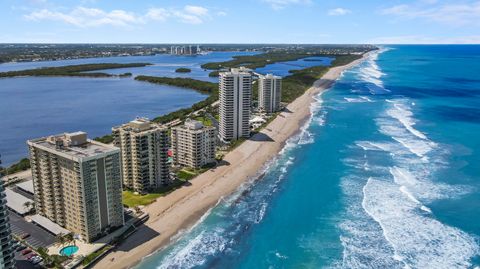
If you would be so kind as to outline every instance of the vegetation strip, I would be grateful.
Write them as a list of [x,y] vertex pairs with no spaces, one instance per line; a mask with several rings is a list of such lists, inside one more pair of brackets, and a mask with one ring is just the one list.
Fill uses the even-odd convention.
[[113,69],[125,68],[138,67],[142,67],[147,66],[152,64],[148,63],[128,63],[124,64],[116,63],[101,63],[97,64],[90,64],[72,65],[56,67],[48,67],[33,69],[22,70],[18,71],[0,72],[0,77],[6,77],[29,76],[65,76],[88,77],[122,77],[131,76],[131,73],[126,73],[118,75],[110,74],[101,72],[97,72],[85,73],[84,72],[96,71],[100,70]]
[[189,108],[181,109],[162,116],[157,117],[153,119],[154,122],[161,123],[166,123],[177,119],[184,120],[191,113],[195,111],[209,106],[218,100],[218,84],[210,82],[202,81],[189,78],[171,78],[165,77],[143,76],[137,76],[134,80],[142,81],[159,84],[163,84],[173,86],[191,89],[204,93],[211,95],[204,100],[194,104]]

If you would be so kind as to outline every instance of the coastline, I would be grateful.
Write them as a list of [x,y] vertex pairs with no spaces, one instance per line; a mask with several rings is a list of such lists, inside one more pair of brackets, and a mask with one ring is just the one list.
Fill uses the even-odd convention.
[[302,95],[288,105],[286,111],[280,113],[268,126],[225,156],[223,164],[200,175],[191,181],[191,185],[182,187],[166,196],[158,198],[156,202],[146,206],[144,210],[150,215],[149,220],[119,246],[94,265],[93,268],[129,268],[135,266],[145,257],[165,247],[175,240],[179,232],[188,229],[198,222],[200,218],[222,198],[232,193],[245,182],[257,175],[259,170],[263,168],[266,163],[274,158],[283,148],[288,139],[299,132],[311,113],[310,106],[316,95],[329,89],[344,71],[358,64],[370,54],[366,53],[362,58],[345,65],[331,68]]

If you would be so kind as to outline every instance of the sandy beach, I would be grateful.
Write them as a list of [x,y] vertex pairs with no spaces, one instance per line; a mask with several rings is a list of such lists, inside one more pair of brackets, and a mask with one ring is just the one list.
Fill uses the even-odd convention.
[[142,258],[168,245],[178,232],[189,228],[197,222],[211,207],[215,206],[220,199],[232,193],[243,183],[256,176],[265,164],[279,153],[288,139],[299,131],[310,115],[310,105],[317,94],[330,88],[343,71],[359,63],[361,59],[344,66],[332,68],[308,90],[304,94],[288,105],[287,110],[283,112],[264,129],[224,157],[224,164],[208,171],[192,180],[190,185],[183,187],[164,197],[159,198],[156,202],[144,208],[150,215],[149,220],[124,242],[95,265],[94,268],[129,268],[140,262]]

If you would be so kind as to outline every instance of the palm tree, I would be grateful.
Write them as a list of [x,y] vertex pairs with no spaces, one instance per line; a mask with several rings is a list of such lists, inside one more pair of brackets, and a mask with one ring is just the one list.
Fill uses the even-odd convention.
[[24,207],[27,211],[31,211],[34,204],[34,203],[30,201],[26,201],[23,205]]
[[134,209],[134,210],[137,215],[142,213],[142,211],[140,207],[139,206],[135,206]]
[[74,237],[72,233],[69,233],[64,236],[65,243],[69,243],[73,242],[74,246],[75,245],[75,241]]
[[65,238],[63,233],[59,233],[61,234],[58,234],[55,238],[56,243],[60,245],[61,246],[63,246],[66,242]]
[[37,253],[44,259],[46,259],[48,255],[49,250],[48,249],[43,247],[39,247],[38,249],[37,247]]

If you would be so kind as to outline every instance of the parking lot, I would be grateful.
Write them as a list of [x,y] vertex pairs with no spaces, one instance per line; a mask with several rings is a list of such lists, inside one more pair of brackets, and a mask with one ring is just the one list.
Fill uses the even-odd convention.
[[42,228],[32,223],[28,222],[23,218],[16,214],[17,213],[10,212],[9,215],[12,233],[20,237],[23,234],[30,234],[30,236],[24,239],[29,245],[35,248],[42,247],[47,247],[55,242],[55,236],[48,232]]

